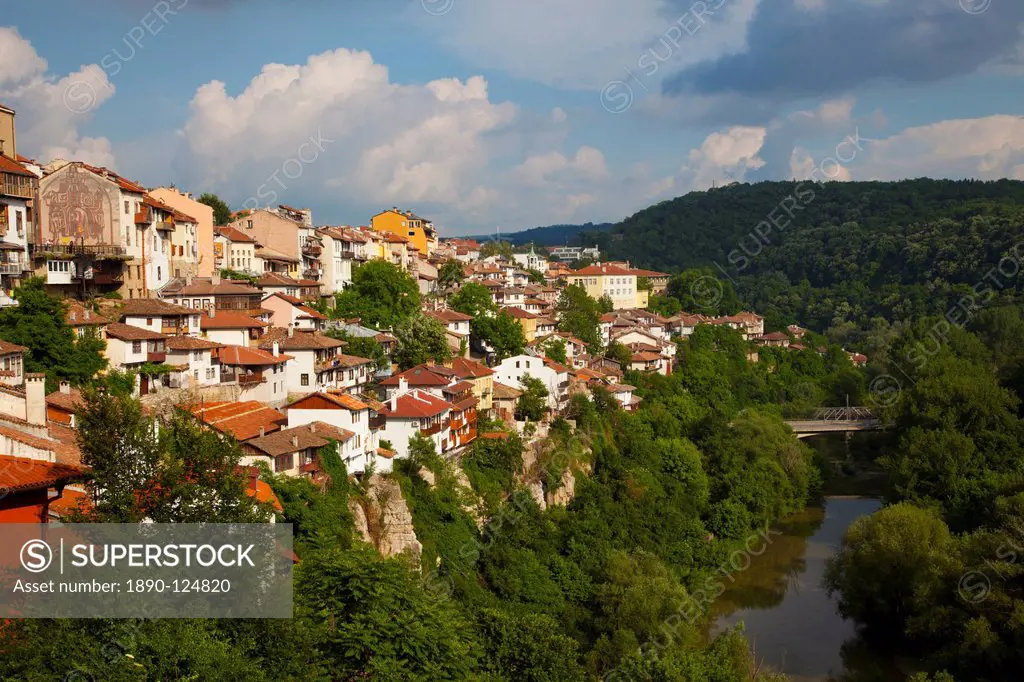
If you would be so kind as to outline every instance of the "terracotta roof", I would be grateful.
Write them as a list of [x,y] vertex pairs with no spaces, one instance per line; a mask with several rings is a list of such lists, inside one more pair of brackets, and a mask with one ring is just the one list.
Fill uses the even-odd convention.
[[214,329],[243,329],[266,328],[268,324],[242,313],[227,311],[217,311],[215,315],[211,317],[207,314],[203,314],[200,320],[200,328],[203,330]]
[[125,302],[122,312],[122,316],[190,316],[200,313],[197,310],[158,299],[145,298],[143,299],[131,299]]
[[289,405],[287,409],[303,409],[300,405],[305,401],[314,397],[320,398],[334,404],[337,408],[352,411],[359,411],[369,409],[369,405],[348,394],[340,392],[331,392],[327,393],[313,393],[298,399]]
[[46,396],[46,401],[47,405],[72,413],[84,405],[84,400],[80,390],[72,388],[67,394],[59,390],[52,393]]
[[452,406],[446,401],[425,391],[414,389],[395,398],[396,408],[392,409],[392,401],[385,402],[379,412],[387,417],[393,418],[414,419],[432,417],[451,410]]
[[430,311],[423,313],[426,315],[445,322],[456,322],[469,321],[473,319],[472,317],[453,310],[444,310],[440,311]]
[[278,431],[272,434],[249,440],[244,445],[258,450],[272,457],[314,448],[318,449],[329,445],[331,440],[343,443],[356,436],[353,432],[330,425],[323,422],[314,422],[307,425]]
[[268,330],[266,334],[262,337],[258,347],[264,350],[272,350],[274,342],[278,341],[280,351],[328,350],[335,349],[345,346],[345,342],[327,336],[319,332],[312,332],[296,331],[290,336],[287,329],[275,327]]
[[118,185],[120,189],[137,194],[146,195],[146,188],[135,182],[122,177],[106,168],[93,166],[83,163],[78,163],[81,167],[95,174],[108,179]]
[[593,265],[571,272],[570,275],[599,276],[625,276],[636,275],[636,271],[618,265],[610,264],[604,264],[600,265]]
[[225,295],[263,295],[260,290],[237,281],[223,281],[215,285],[208,279],[194,279],[192,284],[188,284],[176,291],[171,295],[182,296]]
[[222,347],[222,344],[199,338],[187,336],[173,336],[167,339],[166,345],[169,350],[208,350]]
[[99,326],[109,324],[110,320],[92,311],[87,309],[79,303],[73,301],[69,303],[65,319],[66,324],[73,327],[80,326]]
[[278,298],[283,300],[298,308],[301,312],[305,313],[304,317],[315,319],[325,320],[329,319],[326,316],[311,308],[301,299],[277,292],[267,297],[264,301],[270,298]]
[[270,503],[277,512],[282,513],[283,507],[270,485],[264,481],[259,479],[260,471],[258,467],[247,467],[248,484],[245,492],[259,503]]
[[0,489],[13,492],[44,489],[87,477],[86,471],[82,468],[40,460],[22,457],[0,456]]
[[505,307],[500,310],[517,319],[537,319],[539,316],[517,307]]
[[546,366],[553,370],[557,373],[567,373],[571,371],[569,367],[566,366],[544,357],[544,362]]
[[777,331],[775,332],[771,332],[763,335],[757,338],[763,340],[789,340],[789,336],[782,332]]
[[0,153],[0,172],[29,177],[37,180],[37,176],[13,159]]
[[250,348],[234,345],[219,348],[217,355],[219,362],[231,366],[262,366],[282,364],[293,358],[288,355],[273,356],[273,353],[256,348]]
[[29,352],[28,348],[15,344],[6,341],[0,340],[0,355],[4,355],[8,354]]
[[494,382],[493,387],[493,397],[497,399],[517,399],[524,393],[520,390],[515,388],[498,382]]
[[108,325],[106,330],[108,336],[118,339],[128,341],[157,340],[169,338],[163,334],[120,323],[113,323]]
[[432,370],[428,365],[419,365],[399,374],[390,377],[379,384],[385,386],[391,387],[400,385],[400,379],[405,379],[410,387],[423,386],[447,386],[450,382],[449,378]]
[[233,242],[244,243],[257,243],[256,240],[237,228],[226,226],[222,226],[215,229],[215,233]]
[[287,422],[287,418],[280,412],[262,403],[254,401],[242,402],[216,402],[192,405],[189,410],[194,416],[207,425],[217,430],[232,436],[237,440],[243,441],[259,436],[261,426],[265,434],[276,432]]
[[641,352],[632,354],[632,362],[648,362],[664,358],[661,354],[654,352]]
[[60,519],[66,517],[74,512],[86,513],[93,509],[93,505],[90,497],[86,492],[65,488],[61,497],[57,498],[51,500],[48,509],[50,516]]
[[268,286],[290,286],[299,287],[301,282],[290,277],[276,273],[268,272],[260,276],[256,283],[259,287]]
[[482,363],[469,359],[458,357],[452,360],[452,369],[462,378],[478,378],[495,375],[495,372]]

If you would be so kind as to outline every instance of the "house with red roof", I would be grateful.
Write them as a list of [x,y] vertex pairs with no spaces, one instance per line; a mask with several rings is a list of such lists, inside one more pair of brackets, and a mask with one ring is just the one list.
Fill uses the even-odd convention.
[[431,439],[434,443],[438,453],[442,454],[456,447],[457,439],[453,439],[450,430],[453,405],[430,392],[419,389],[407,389],[395,393],[377,409],[378,415],[374,421],[379,430],[380,439],[391,443],[393,450],[398,458],[407,458],[409,451],[409,440],[417,433]]
[[495,369],[495,381],[519,390],[524,389],[523,378],[527,376],[541,381],[548,390],[548,407],[552,410],[558,410],[564,399],[569,385],[570,368],[545,358],[527,354],[505,358]]
[[611,301],[614,310],[624,309],[646,308],[648,304],[649,292],[637,287],[638,272],[646,272],[633,269],[628,264],[605,263],[592,265],[572,272],[566,278],[569,285],[582,286],[590,296],[596,299],[608,297]]
[[221,311],[212,308],[200,316],[200,328],[202,336],[211,341],[226,345],[237,345],[244,346],[257,344],[262,335],[270,325],[267,323],[241,312]]
[[297,331],[293,328],[286,329],[275,327],[268,330],[260,341],[259,348],[271,352],[275,346],[290,357],[288,365],[288,391],[293,394],[302,394],[315,391],[341,390],[352,393],[360,393],[372,378],[373,360],[343,353],[344,342],[313,331]]
[[287,424],[287,417],[279,411],[258,401],[217,401],[197,403],[184,409],[206,427],[213,429],[242,442],[278,431]]
[[214,358],[220,365],[220,384],[238,386],[240,400],[260,401],[273,405],[282,405],[288,398],[288,389],[287,364],[292,357],[281,352],[278,344],[274,342],[269,350],[239,346],[224,346],[214,350]]
[[271,311],[271,324],[275,327],[306,331],[323,331],[328,317],[308,306],[304,300],[292,295],[278,292],[266,296],[262,303],[264,309]]
[[12,386],[21,386],[24,380],[23,370],[24,364],[24,355],[29,349],[19,345],[0,340],[0,383]]
[[371,428],[371,415],[378,415],[368,403],[348,394],[331,391],[308,394],[294,401],[286,409],[289,428],[299,427],[318,422],[349,431],[353,434],[353,438],[340,445],[340,454],[350,474],[358,474],[373,466],[377,472],[391,471],[391,452],[380,453],[378,428]]

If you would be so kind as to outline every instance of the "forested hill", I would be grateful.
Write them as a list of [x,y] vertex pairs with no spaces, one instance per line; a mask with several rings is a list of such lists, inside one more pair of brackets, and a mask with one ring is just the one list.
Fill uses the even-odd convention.
[[[594,244],[589,241],[581,243],[579,237],[581,233],[596,233],[601,234],[609,232],[615,225],[611,223],[587,223],[582,225],[574,224],[565,224],[537,227],[517,232],[506,234],[501,234],[500,238],[517,246],[530,243],[540,246],[558,246],[567,245],[571,246],[582,245],[590,246]],[[494,239],[496,234],[476,236],[478,240],[483,241]]]
[[581,235],[583,239],[599,243],[609,258],[629,260],[639,266],[672,272],[688,268],[710,268],[725,280],[715,262],[738,284],[740,298],[746,303],[827,328],[842,301],[854,308],[847,317],[880,314],[896,319],[936,312],[961,290],[976,285],[1019,242],[1024,242],[1024,182],[1005,180],[993,182],[920,179],[893,183],[873,182],[827,183],[768,182],[736,185],[687,195],[647,208],[615,226],[610,234]]

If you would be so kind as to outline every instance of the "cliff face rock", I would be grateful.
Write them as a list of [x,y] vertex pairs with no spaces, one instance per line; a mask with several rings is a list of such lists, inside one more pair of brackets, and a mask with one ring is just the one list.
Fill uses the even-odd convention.
[[399,485],[394,481],[376,474],[370,479],[366,509],[358,503],[350,503],[355,521],[356,529],[364,539],[374,545],[384,558],[405,554],[410,557],[418,567],[423,547],[416,536],[411,513],[403,497]]
[[353,517],[355,531],[362,540],[371,544],[375,544],[370,534],[366,514],[362,506],[356,499],[350,498],[348,501],[348,508]]
[[527,484],[526,488],[540,509],[544,511],[547,507],[542,481],[534,481]]
[[546,500],[548,506],[566,506],[574,500],[575,496],[575,477],[571,469],[567,468],[563,474],[558,488],[547,493]]

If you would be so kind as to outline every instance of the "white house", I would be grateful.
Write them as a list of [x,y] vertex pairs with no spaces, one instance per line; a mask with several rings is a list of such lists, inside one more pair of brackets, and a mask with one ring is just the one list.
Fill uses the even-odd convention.
[[[167,335],[125,324],[115,323],[107,326],[105,355],[111,368],[121,371],[128,371],[136,369],[145,364],[164,364],[167,358],[166,349]],[[146,395],[151,387],[151,381],[158,385],[161,379],[142,376],[139,383],[139,389],[142,395]]]
[[170,335],[180,335],[199,336],[201,331],[200,326],[200,311],[189,308],[158,299],[132,299],[125,302],[122,312],[122,320],[125,324],[150,331]]
[[472,317],[456,311],[450,310],[442,310],[440,311],[428,311],[424,313],[427,317],[435,319],[445,326],[448,331],[461,336],[470,336],[470,324]]
[[275,346],[270,352],[261,349],[238,346],[227,346],[216,350],[216,359],[221,365],[221,384],[237,385],[239,389],[239,400],[264,402],[275,405],[280,405],[287,400],[288,382],[286,366],[291,357],[280,353],[279,348]]
[[382,454],[379,450],[378,432],[370,426],[370,406],[351,395],[333,393],[314,393],[303,397],[287,406],[288,428],[303,426],[315,422],[327,423],[334,427],[352,432],[355,436],[346,443],[340,454],[345,463],[349,474],[362,473],[372,464],[377,472],[391,472],[392,453],[388,452]]
[[522,379],[526,376],[540,380],[549,391],[548,403],[549,409],[557,409],[568,384],[568,368],[540,357],[525,354],[506,358],[495,369],[495,381],[514,388],[523,389]]
[[263,299],[263,308],[272,311],[271,323],[276,327],[289,328],[306,331],[323,330],[327,317],[311,308],[302,300],[294,296],[278,292],[270,295]]
[[269,325],[243,313],[226,311],[221,311],[211,308],[208,313],[204,313],[200,319],[200,329],[204,338],[220,344],[246,346],[258,340]]
[[166,364],[183,369],[179,370],[176,378],[172,376],[172,387],[187,388],[215,385],[219,384],[221,364],[213,358],[214,351],[222,347],[220,344],[203,339],[189,336],[171,336],[166,339],[167,357]]
[[24,355],[29,349],[15,344],[0,340],[0,383],[12,386],[21,386],[24,379],[23,361]]
[[396,393],[378,410],[379,437],[390,442],[397,457],[408,458],[410,438],[417,433],[430,438],[434,443],[438,453],[443,453],[449,449],[451,440],[449,435],[451,406],[448,402],[428,392],[416,389]]
[[275,345],[292,358],[288,366],[288,391],[294,393],[305,393],[335,389],[355,391],[369,382],[371,360],[344,355],[341,350],[345,343],[317,332],[307,332],[274,328],[260,341],[259,348],[272,351]]
[[242,465],[251,466],[261,461],[265,462],[275,474],[296,477],[302,476],[316,478],[323,472],[319,457],[319,450],[335,441],[343,458],[352,447],[356,435],[350,431],[322,422],[311,422],[298,427],[283,429],[274,433],[245,441],[242,448],[245,453],[242,459]]

